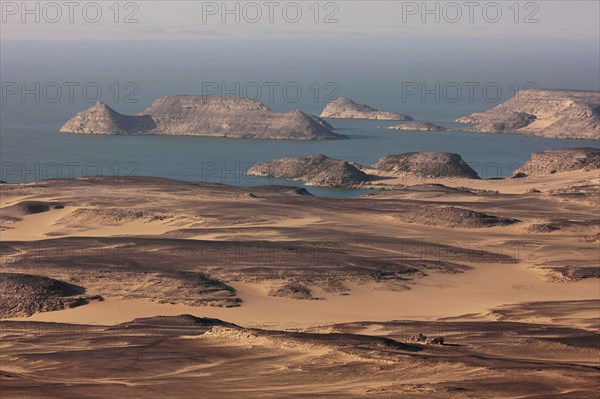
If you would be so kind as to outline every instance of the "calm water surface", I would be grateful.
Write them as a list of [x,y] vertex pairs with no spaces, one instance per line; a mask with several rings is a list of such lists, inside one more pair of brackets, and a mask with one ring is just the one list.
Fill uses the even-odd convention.
[[[255,164],[286,156],[306,156],[321,153],[331,157],[369,165],[377,161],[381,156],[413,151],[441,151],[457,153],[484,178],[510,176],[514,169],[529,159],[530,153],[558,147],[600,146],[594,141],[548,139],[509,134],[484,134],[461,132],[415,132],[384,129],[395,122],[352,120],[329,120],[339,133],[349,136],[350,140],[330,141],[292,141],[171,136],[118,136],[62,134],[58,132],[58,126],[8,127],[1,129],[2,180],[13,183],[58,177],[72,177],[102,175],[121,176],[134,175],[155,176],[194,182],[212,182],[243,186],[270,184],[282,184],[302,186],[302,183],[274,179],[246,176],[247,169]],[[363,190],[326,189],[310,187],[309,191],[316,195],[349,196],[365,193]],[[444,118],[430,122],[451,127],[456,125]]]

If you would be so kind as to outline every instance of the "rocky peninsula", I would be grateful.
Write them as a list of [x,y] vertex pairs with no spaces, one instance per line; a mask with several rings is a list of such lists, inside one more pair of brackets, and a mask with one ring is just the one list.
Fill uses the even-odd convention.
[[596,91],[556,90],[528,89],[520,91],[515,97],[485,112],[476,113],[457,119],[457,122],[475,124],[466,130],[481,132],[501,132],[516,133],[534,136],[573,139],[580,139],[595,140],[600,138],[600,93]]
[[120,114],[102,102],[98,102],[95,106],[78,113],[63,125],[59,132],[70,133],[101,134],[135,134],[180,135],[240,138],[304,140],[320,140],[343,139],[347,137],[331,131],[331,125],[321,119],[297,110],[285,113],[275,112],[259,102],[253,100],[227,97],[195,96],[176,95],[159,98],[153,102],[151,106],[142,112],[134,116]]
[[359,104],[347,98],[342,97],[331,101],[324,109],[320,116],[322,118],[353,119],[387,120],[412,121],[412,117],[404,114],[382,111],[378,110],[367,105]]
[[600,149],[596,148],[559,148],[531,154],[531,159],[513,173],[513,177],[522,177],[540,175],[544,175],[579,170],[589,170],[600,169]]

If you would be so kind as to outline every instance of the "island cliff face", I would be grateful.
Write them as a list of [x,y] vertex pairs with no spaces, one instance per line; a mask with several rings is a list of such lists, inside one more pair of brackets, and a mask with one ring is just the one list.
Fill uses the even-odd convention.
[[478,174],[465,162],[459,154],[440,152],[410,152],[401,154],[385,156],[379,159],[380,160],[370,168],[391,173],[409,175],[426,178],[462,178],[479,179]]
[[339,98],[330,102],[325,108],[319,117],[326,118],[351,119],[391,120],[408,121],[413,120],[410,116],[403,114],[399,114],[391,112],[380,111],[367,105],[358,104],[347,98]]
[[528,89],[520,91],[515,97],[485,112],[473,114],[457,119],[457,122],[476,124],[467,130],[482,132],[512,132],[527,135],[546,137],[580,139],[600,139],[600,93],[595,91],[554,90]]
[[100,101],[94,106],[84,111],[78,113],[60,128],[60,132],[98,134],[125,134],[145,131],[149,131],[156,128],[156,124],[152,117],[148,115],[131,116],[121,114],[108,107],[104,102]]
[[549,150],[532,154],[531,159],[513,173],[513,177],[521,177],[552,174],[557,173],[578,170],[593,170],[600,169],[600,149],[594,148],[587,148],[562,148]]
[[120,114],[101,102],[90,108],[78,113],[63,125],[59,132],[72,133],[101,134],[149,134],[184,135],[243,138],[307,140],[343,139],[347,137],[333,132],[327,123],[319,118],[308,115],[298,110],[286,113],[280,113],[273,111],[259,102],[247,99],[201,96],[178,96],[159,97],[149,108],[139,114],[132,116]]

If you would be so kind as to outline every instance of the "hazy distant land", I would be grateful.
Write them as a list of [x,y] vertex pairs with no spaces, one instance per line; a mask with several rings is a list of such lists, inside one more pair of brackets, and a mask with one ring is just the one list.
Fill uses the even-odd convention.
[[[318,118],[298,110],[285,113],[274,112],[257,101],[239,98],[200,96],[185,96],[178,95],[158,98],[150,107],[138,114],[131,116],[118,113],[102,102],[75,115],[61,127],[60,131],[69,133],[106,134],[153,134],[211,136],[215,137],[312,140],[344,139],[348,137],[331,131],[335,128],[322,118],[331,118],[412,121],[410,116],[387,111],[381,111],[367,105],[359,104],[347,98],[339,98],[330,102]],[[474,113],[460,118],[456,122],[474,124],[466,131],[505,133],[517,133],[534,136],[592,140],[600,138],[600,93],[591,91],[529,89],[521,91],[513,98],[485,112]],[[427,122],[411,122],[388,127],[397,130],[430,131],[443,131],[449,129]]]

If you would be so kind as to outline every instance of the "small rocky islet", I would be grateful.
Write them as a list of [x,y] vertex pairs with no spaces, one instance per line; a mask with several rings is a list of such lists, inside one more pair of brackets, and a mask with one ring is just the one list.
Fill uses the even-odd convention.
[[409,122],[405,123],[388,127],[387,129],[393,130],[412,131],[448,131],[449,129],[445,127],[439,126],[429,122]]
[[413,121],[412,117],[408,115],[384,111],[379,110],[364,104],[359,104],[348,98],[342,97],[334,100],[329,103],[322,112],[320,116],[322,118],[347,119],[360,119],[379,120],[402,121]]

